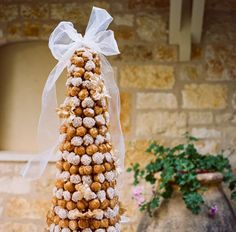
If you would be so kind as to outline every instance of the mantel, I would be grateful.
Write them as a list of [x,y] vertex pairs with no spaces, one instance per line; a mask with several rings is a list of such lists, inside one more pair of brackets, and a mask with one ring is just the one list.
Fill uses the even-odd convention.
[[[33,153],[27,153],[11,151],[0,151],[0,162],[27,162],[28,160],[34,156],[38,155],[37,154]],[[57,157],[53,156],[55,157],[53,157],[48,161],[51,162],[55,162],[57,159]]]

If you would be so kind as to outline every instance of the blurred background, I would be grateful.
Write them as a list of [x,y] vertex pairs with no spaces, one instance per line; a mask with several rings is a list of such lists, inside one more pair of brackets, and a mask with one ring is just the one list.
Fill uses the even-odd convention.
[[[19,172],[28,157],[37,151],[36,139],[37,125],[40,109],[42,90],[49,73],[56,63],[48,48],[48,37],[58,23],[63,20],[73,22],[78,31],[84,33],[92,7],[96,6],[104,8],[115,18],[110,28],[114,31],[121,53],[117,56],[108,58],[114,68],[121,95],[121,120],[126,142],[126,167],[136,161],[145,163],[147,158],[145,154],[145,150],[150,140],[155,140],[162,144],[173,145],[183,140],[183,135],[187,130],[193,135],[202,139],[197,143],[198,147],[203,153],[214,152],[221,149],[236,148],[236,26],[235,14],[236,10],[236,0],[206,0],[203,15],[199,20],[203,22],[200,28],[200,43],[192,43],[187,40],[181,39],[175,44],[170,44],[170,0],[122,0],[118,1],[54,0],[37,2],[32,0],[1,0],[0,5],[0,138],[0,232],[34,232],[43,231],[45,217],[52,193],[52,186],[55,173],[54,162],[50,163],[44,175],[40,180],[30,183],[20,177]],[[128,208],[130,219],[122,231],[135,231],[140,217],[136,204],[132,199],[130,188],[125,188],[123,202]],[[59,103],[65,96],[65,83],[66,77],[64,73],[57,84]],[[131,186],[132,180],[131,176],[127,174],[125,181],[125,186]],[[233,167],[236,167],[236,154],[230,156]],[[187,46],[190,50],[187,55],[181,54],[182,48]]]

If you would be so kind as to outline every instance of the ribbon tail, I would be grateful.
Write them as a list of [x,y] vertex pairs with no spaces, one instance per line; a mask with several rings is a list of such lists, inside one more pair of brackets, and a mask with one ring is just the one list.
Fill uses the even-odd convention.
[[113,69],[110,64],[105,57],[106,56],[100,55],[102,64],[102,75],[104,79],[105,85],[111,98],[108,99],[108,109],[110,116],[111,114],[110,121],[110,128],[112,144],[114,148],[115,153],[117,156],[118,170],[121,174],[124,170],[125,146],[124,139],[121,127],[120,120],[120,99],[119,90],[117,85],[115,81],[114,73]]
[[91,12],[89,20],[84,37],[85,39],[90,38],[90,39],[96,37],[97,33],[101,32],[102,31],[106,31],[109,25],[112,21],[113,19],[109,13],[104,9],[96,7],[93,7]]
[[30,180],[30,181],[35,180],[39,178],[43,175],[44,170],[45,170],[48,163],[57,148],[57,146],[56,144],[53,148],[43,152],[41,154],[37,155],[29,160],[27,164],[25,165],[21,171],[21,176],[22,174],[23,178]]
[[43,91],[42,98],[42,105],[41,112],[39,120],[38,129],[38,134],[39,154],[32,158],[26,165],[22,170],[21,175],[27,179],[34,180],[39,178],[43,173],[49,161],[53,154],[55,154],[55,150],[58,144],[59,134],[59,120],[56,113],[57,101],[56,89],[55,85],[57,80],[66,66],[69,59],[72,55],[75,49],[72,47],[63,58],[63,59],[59,61],[49,75]]

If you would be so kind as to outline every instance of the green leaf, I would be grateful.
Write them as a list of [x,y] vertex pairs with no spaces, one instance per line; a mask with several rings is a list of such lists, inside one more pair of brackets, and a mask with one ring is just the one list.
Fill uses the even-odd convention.
[[146,150],[146,152],[151,153],[152,153],[153,149],[157,146],[155,142],[152,142]]
[[229,185],[229,188],[232,192],[232,190],[236,189],[236,179],[232,181],[231,181]]
[[146,175],[145,178],[146,181],[152,183],[150,184],[155,184],[156,180],[156,179],[153,174],[149,173],[151,174]]
[[131,172],[133,170],[130,166],[128,169],[127,167],[127,172]]
[[147,210],[148,204],[149,203],[145,203],[143,204],[139,207],[140,211],[144,211]]
[[140,164],[139,163],[135,163],[133,166],[133,170],[138,170],[140,166]]
[[191,161],[191,160],[183,158],[184,159],[176,159],[175,166],[176,164],[176,169],[179,171],[184,171],[186,172],[192,170],[195,166]]
[[153,173],[156,172],[154,173],[161,171],[163,167],[163,161],[160,159],[158,159],[154,162],[150,162],[145,168],[147,172]]
[[231,193],[231,198],[232,200],[236,200],[236,191],[235,191]]
[[157,208],[159,205],[160,201],[159,197],[155,196],[151,201],[150,203],[150,207],[152,210]]
[[142,171],[140,171],[140,165],[137,163],[136,163],[132,166],[131,170],[134,171],[134,178],[133,185],[138,185],[139,183],[139,177],[142,177]]
[[184,144],[180,144],[178,145],[173,148],[172,147],[172,151],[173,153],[177,151],[181,151],[184,150]]
[[232,170],[231,169],[226,171],[223,173],[224,178],[223,181],[227,183],[227,182],[231,181],[234,177]]
[[170,181],[174,178],[174,171],[173,167],[169,166],[169,167],[163,170],[161,174],[162,182],[160,188],[162,188]]
[[165,150],[164,146],[160,145],[156,145],[154,149],[153,148],[153,152],[156,156],[158,154],[163,154],[164,153],[166,149]]
[[164,198],[167,199],[171,197],[173,192],[173,188],[172,185],[168,185],[165,187],[165,191],[160,195]]
[[154,211],[156,210],[157,207],[158,209],[160,202],[160,197],[157,195],[156,195],[148,202],[146,202],[139,207],[140,211],[147,211],[149,214],[149,216],[152,216]]
[[202,197],[199,193],[195,192],[188,192],[190,193],[186,193],[183,195],[183,199],[188,209],[189,209],[195,214],[199,214],[201,210],[201,206],[204,202],[203,198]]
[[187,157],[193,157],[197,155],[198,157],[198,153],[197,150],[193,144],[188,144],[186,147],[186,151],[185,152],[187,155]]
[[199,139],[189,134],[191,133],[187,132],[186,131],[185,136],[186,140],[189,142],[194,141],[198,141]]
[[197,181],[196,176],[196,174],[192,173],[186,173],[182,174],[178,174],[177,177],[176,181],[178,185],[183,186],[187,184],[189,185],[190,184],[194,181]]

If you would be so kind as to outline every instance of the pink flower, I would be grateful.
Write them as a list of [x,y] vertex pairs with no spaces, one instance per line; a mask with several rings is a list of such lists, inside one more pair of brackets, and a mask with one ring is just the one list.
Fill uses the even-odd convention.
[[135,186],[137,187],[133,188],[133,197],[137,202],[139,207],[140,206],[145,202],[145,199],[143,195],[143,187],[141,186]]
[[133,195],[136,196],[141,195],[143,192],[143,187],[141,186],[137,186],[133,188]]
[[214,205],[210,207],[209,210],[209,215],[213,217],[218,213],[218,209],[217,205]]

